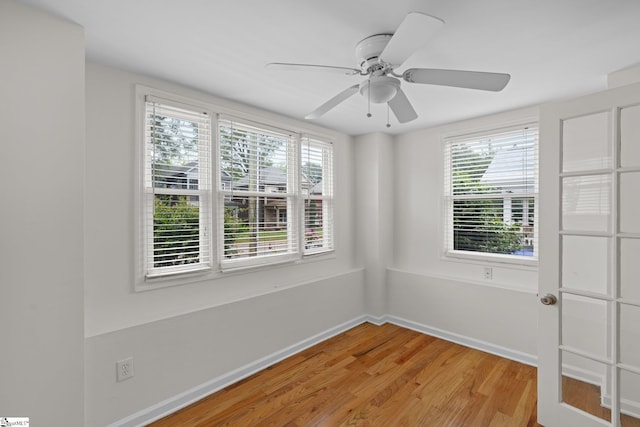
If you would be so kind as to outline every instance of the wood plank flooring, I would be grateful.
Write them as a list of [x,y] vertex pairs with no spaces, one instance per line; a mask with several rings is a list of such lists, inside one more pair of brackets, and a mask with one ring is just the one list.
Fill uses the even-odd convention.
[[537,401],[536,372],[535,368],[389,324],[378,326],[366,323],[306,350],[205,398],[151,425],[155,427],[172,426],[276,426],[280,427],[333,426],[437,426],[476,427],[488,426],[531,427],[539,426],[536,420]]
[[[611,412],[608,408],[601,406],[600,398],[601,394],[600,387],[574,379],[563,376],[562,380],[563,400],[568,404],[607,421],[611,421]],[[621,413],[620,422],[621,427],[640,427],[640,419],[627,415]]]

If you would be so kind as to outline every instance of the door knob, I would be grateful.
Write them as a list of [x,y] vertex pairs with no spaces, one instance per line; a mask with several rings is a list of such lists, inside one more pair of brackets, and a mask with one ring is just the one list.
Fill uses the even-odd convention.
[[555,305],[557,302],[557,297],[552,294],[546,294],[546,295],[540,298],[541,303],[545,305]]

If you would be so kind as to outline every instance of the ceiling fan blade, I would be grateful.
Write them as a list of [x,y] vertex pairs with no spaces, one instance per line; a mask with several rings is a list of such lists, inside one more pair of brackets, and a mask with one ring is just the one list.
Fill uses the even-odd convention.
[[397,94],[387,103],[400,123],[405,123],[413,120],[417,118],[418,116],[404,92],[399,88],[398,89]]
[[270,69],[292,71],[315,71],[328,72],[349,75],[357,75],[361,74],[360,70],[353,68],[342,67],[321,65],[307,64],[285,63],[268,63],[265,67]]
[[323,104],[312,112],[305,116],[305,119],[316,119],[320,117],[359,91],[359,83],[348,88],[332,98]]
[[432,16],[417,12],[410,12],[404,19],[380,55],[380,59],[397,67],[406,61],[413,53],[425,45],[433,35],[441,29],[445,22],[440,19]]
[[423,69],[415,68],[406,70],[403,74],[403,79],[408,82],[415,83],[438,85],[492,91],[502,91],[509,81],[511,76],[508,74],[483,72],[436,69]]

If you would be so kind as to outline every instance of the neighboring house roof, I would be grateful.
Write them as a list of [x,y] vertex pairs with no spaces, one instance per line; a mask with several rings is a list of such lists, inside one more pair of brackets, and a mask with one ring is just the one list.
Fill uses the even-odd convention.
[[[287,180],[287,173],[276,167],[270,166],[261,168],[259,174],[259,186],[271,186],[286,187],[288,181]],[[244,189],[248,188],[249,178],[245,176],[233,183],[233,188]],[[308,188],[310,184],[308,179],[303,173],[302,180],[303,188]],[[315,191],[319,190],[321,193],[322,187],[318,187],[319,183],[312,187],[312,194],[319,194]]]
[[314,185],[311,190],[311,194],[316,194],[321,195],[323,191],[323,181],[320,181]]
[[195,171],[197,177],[197,162],[191,162],[184,165],[167,164],[159,163],[155,163],[156,167],[160,170],[165,171],[164,175],[167,176],[180,177],[184,177],[192,173]]
[[[175,178],[186,178],[191,181],[197,180],[199,178],[198,171],[198,166],[197,162],[190,162],[184,165],[172,165],[163,167],[167,170],[171,171],[171,173],[166,175]],[[226,171],[222,170],[221,173],[221,181],[224,183],[229,183],[232,179],[230,174]]]
[[[269,185],[286,186],[287,182],[287,178],[286,173],[279,169],[275,167],[265,167],[260,169],[259,174],[259,185]],[[249,178],[250,177],[246,176],[233,183],[233,188],[248,188],[249,184]]]
[[197,183],[198,177],[197,162],[191,162],[184,165],[177,165],[157,163],[155,166],[155,178],[156,186],[170,188],[186,188],[192,183]]
[[534,191],[535,183],[535,157],[532,152],[528,153],[529,150],[524,150],[520,147],[503,148],[497,152],[480,180],[484,184],[496,188],[511,192]]

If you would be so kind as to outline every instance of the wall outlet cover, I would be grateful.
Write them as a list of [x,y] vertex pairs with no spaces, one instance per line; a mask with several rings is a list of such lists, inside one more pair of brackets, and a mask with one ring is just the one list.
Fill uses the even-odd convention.
[[134,375],[134,370],[133,357],[129,357],[129,358],[121,360],[116,362],[117,376],[117,381],[120,382],[133,377]]

